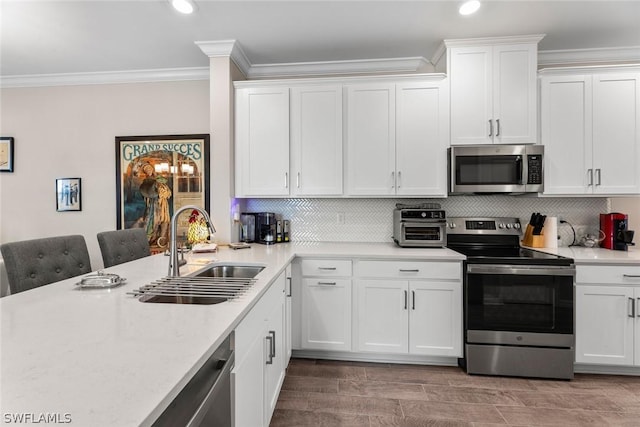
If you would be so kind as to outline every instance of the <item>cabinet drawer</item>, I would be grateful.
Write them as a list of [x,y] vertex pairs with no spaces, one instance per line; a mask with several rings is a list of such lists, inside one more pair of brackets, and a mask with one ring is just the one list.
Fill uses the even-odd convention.
[[590,265],[586,266],[576,266],[576,283],[588,283],[601,284],[605,283],[618,284],[640,285],[640,266],[631,265],[629,266],[600,266]]
[[355,274],[360,277],[385,277],[400,278],[453,279],[460,280],[462,275],[460,262],[397,261],[380,261],[369,260],[357,262],[355,269]]
[[352,275],[352,264],[351,260],[321,259],[303,259],[301,262],[301,270],[303,276],[308,276],[347,277]]

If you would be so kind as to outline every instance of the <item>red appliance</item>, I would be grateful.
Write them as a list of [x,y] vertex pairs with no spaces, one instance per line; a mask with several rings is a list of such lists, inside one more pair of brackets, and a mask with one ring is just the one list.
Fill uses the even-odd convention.
[[627,229],[628,223],[628,215],[620,213],[611,213],[607,214],[600,214],[600,229],[603,233],[604,239],[600,246],[607,249],[627,251],[629,245],[634,245],[633,241],[634,231]]

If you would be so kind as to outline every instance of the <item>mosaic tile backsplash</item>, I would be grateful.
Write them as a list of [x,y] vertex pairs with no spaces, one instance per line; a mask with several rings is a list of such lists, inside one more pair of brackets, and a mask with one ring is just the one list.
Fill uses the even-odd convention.
[[[427,202],[440,204],[449,217],[463,216],[518,217],[523,224],[527,224],[532,212],[536,212],[568,221],[575,229],[578,241],[585,234],[597,234],[599,227],[599,214],[609,212],[611,204],[608,198],[541,198],[524,196],[491,195],[481,196],[454,196],[444,199],[247,199],[241,201],[241,210],[248,212],[274,212],[283,218],[291,221],[291,241],[331,242],[391,242],[393,229],[392,213],[396,203],[410,204]],[[560,237],[559,246],[567,246],[573,242],[573,234],[568,224],[559,224],[558,233]]]

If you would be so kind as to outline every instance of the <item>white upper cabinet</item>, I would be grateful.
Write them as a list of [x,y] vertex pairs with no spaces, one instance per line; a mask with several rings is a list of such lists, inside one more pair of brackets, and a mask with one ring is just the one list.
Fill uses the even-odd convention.
[[395,86],[391,83],[380,84],[362,84],[346,86],[347,100],[347,117],[346,124],[347,146],[347,194],[352,195],[395,195]]
[[347,155],[347,195],[362,196],[416,196],[447,197],[446,150],[448,146],[448,88],[446,79],[439,78],[435,80],[414,81],[392,84],[388,83],[378,84],[348,85],[346,89],[347,99],[346,135]]
[[541,142],[545,147],[545,194],[558,195],[588,195],[592,194],[609,195],[640,194],[640,96],[640,73],[571,74],[565,71],[555,75],[551,72],[545,73],[541,79]]
[[291,157],[292,195],[299,196],[341,196],[343,192],[343,184],[342,107],[342,85],[320,85],[305,87],[292,87],[291,92]]
[[448,88],[447,80],[432,82],[420,82],[396,84],[396,147],[395,151],[396,177],[396,194],[404,196],[422,196],[447,197],[447,148],[449,144]]
[[510,38],[471,40],[449,40],[444,42],[447,47],[447,67],[450,80],[451,106],[451,145],[488,144],[517,144],[536,143],[537,135],[537,44],[542,36],[533,36],[514,40],[509,44]]
[[237,197],[341,197],[358,196],[447,197],[446,149],[449,145],[449,96],[447,79],[441,74],[399,77],[336,78],[262,82],[236,82],[236,170],[235,193]]
[[236,167],[235,192],[237,197],[262,196],[289,196],[289,87],[268,87],[256,88],[252,87],[236,89],[236,126],[235,161]]

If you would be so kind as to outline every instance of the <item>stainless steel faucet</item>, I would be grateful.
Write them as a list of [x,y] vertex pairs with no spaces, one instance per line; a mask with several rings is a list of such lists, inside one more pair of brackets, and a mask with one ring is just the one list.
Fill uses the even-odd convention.
[[216,232],[215,227],[214,227],[208,214],[205,210],[193,205],[188,205],[182,207],[175,212],[171,220],[170,243],[170,256],[168,276],[171,277],[180,277],[177,241],[177,217],[183,212],[189,210],[195,210],[203,216],[212,234]]

